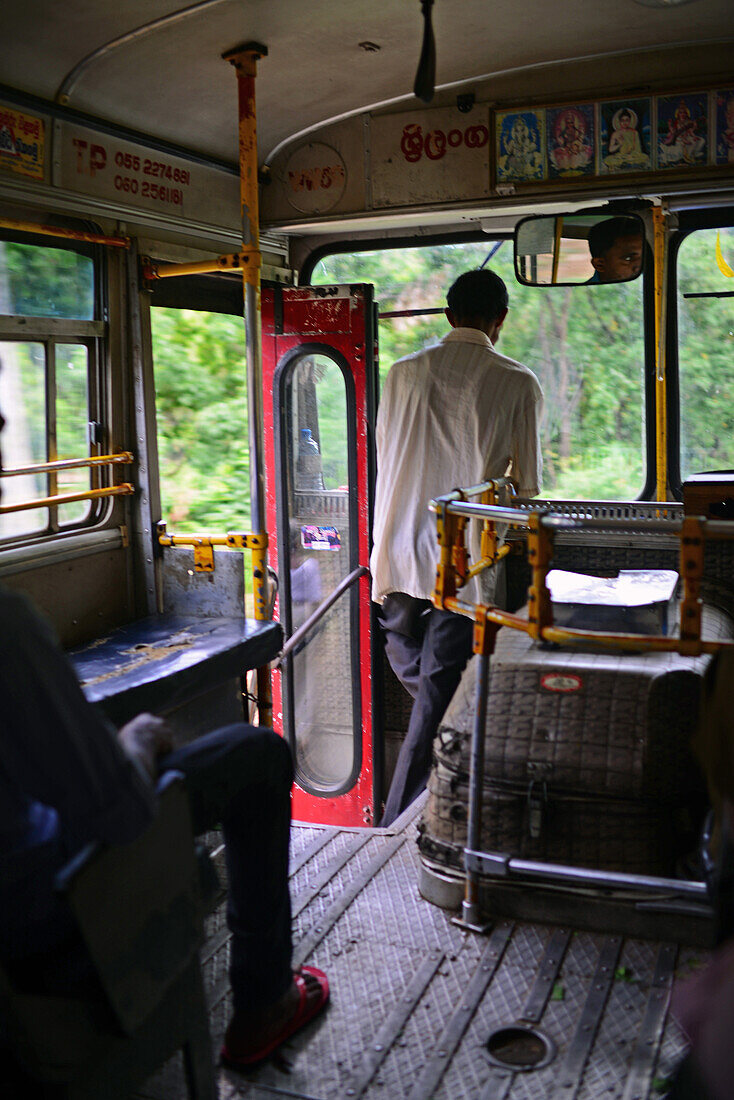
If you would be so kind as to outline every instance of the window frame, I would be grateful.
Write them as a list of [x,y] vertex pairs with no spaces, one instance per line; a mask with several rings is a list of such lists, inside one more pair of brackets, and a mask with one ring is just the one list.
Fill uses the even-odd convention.
[[681,420],[680,383],[678,295],[678,270],[680,249],[684,241],[695,232],[704,229],[729,228],[734,226],[734,210],[730,207],[701,211],[681,211],[678,215],[678,226],[670,241],[667,294],[670,305],[666,325],[666,359],[668,450],[668,480],[675,499],[682,500],[683,488],[681,457]]
[[[72,252],[91,259],[93,286],[93,318],[89,320],[40,315],[0,314],[0,347],[6,343],[40,343],[44,349],[45,462],[52,461],[56,446],[56,347],[60,345],[85,347],[87,356],[87,373],[86,386],[88,414],[85,429],[87,440],[87,457],[105,453],[105,441],[110,439],[109,409],[110,399],[106,368],[108,333],[107,283],[103,249],[98,245],[39,234],[4,231],[0,233],[0,243],[18,244],[63,252]],[[115,502],[113,498],[90,499],[86,516],[59,524],[59,505],[46,505],[47,520],[44,528],[0,537],[0,550],[55,540],[103,527],[110,522]],[[108,487],[114,482],[111,467],[89,467],[90,489]],[[50,470],[44,474],[47,497],[57,494],[58,473]],[[89,223],[84,223],[83,230],[90,231]]]

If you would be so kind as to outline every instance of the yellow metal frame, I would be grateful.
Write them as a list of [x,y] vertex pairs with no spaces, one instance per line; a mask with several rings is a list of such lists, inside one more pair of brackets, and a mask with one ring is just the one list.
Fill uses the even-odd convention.
[[150,280],[161,279],[196,274],[217,273],[225,271],[245,272],[260,264],[260,252],[244,251],[221,255],[213,259],[188,263],[174,264],[155,264],[148,258],[142,258],[142,273],[144,278]]
[[126,249],[131,248],[131,241],[129,237],[121,237],[107,236],[24,221],[4,218],[0,218],[0,228],[8,229],[20,232],[26,232],[42,236],[47,236]]
[[[509,518],[508,509],[475,501],[472,514],[486,523],[503,522],[527,532],[527,554],[532,573],[528,596],[528,619],[490,605],[472,604],[462,600],[457,593],[468,577],[478,570],[466,570],[467,553],[464,541],[467,518],[451,511],[472,496],[485,496],[493,484],[499,488],[500,482],[489,482],[466,490],[457,490],[435,500],[431,505],[436,512],[440,557],[433,596],[434,606],[472,618],[475,624],[474,653],[491,653],[497,627],[506,626],[528,633],[533,639],[563,644],[584,643],[602,643],[616,649],[665,651],[694,656],[734,647],[733,641],[709,641],[701,638],[701,584],[706,539],[734,539],[734,522],[730,531],[722,531],[722,523],[697,516],[685,517],[681,525],[679,570],[683,583],[679,638],[574,629],[555,626],[546,576],[553,557],[553,529],[545,522],[549,515],[548,509],[534,510]],[[573,519],[573,528],[594,527],[594,520]]]
[[123,483],[118,485],[104,488],[89,490],[77,493],[59,494],[6,505],[0,505],[0,515],[9,514],[22,511],[45,507],[56,507],[69,503],[86,500],[94,500],[107,497],[133,495],[135,491],[134,486],[129,483]]
[[129,464],[134,461],[134,455],[130,452],[121,452],[113,455],[92,456],[81,459],[65,459],[33,464],[25,467],[5,468],[0,473],[2,478],[70,469],[112,465]]
[[[134,494],[135,488],[131,483],[125,482],[117,485],[81,491],[77,493],[58,494],[0,506],[0,516],[45,507],[54,507],[79,501]],[[24,467],[4,469],[0,473],[0,479],[40,473],[51,473],[68,469],[130,464],[135,460],[132,452],[121,452],[113,455],[94,456],[81,459],[66,459],[34,464]]]
[[668,500],[667,437],[666,351],[666,292],[668,247],[667,212],[662,206],[655,206],[653,209],[654,295],[655,345],[655,398],[656,420],[656,500],[663,501]]

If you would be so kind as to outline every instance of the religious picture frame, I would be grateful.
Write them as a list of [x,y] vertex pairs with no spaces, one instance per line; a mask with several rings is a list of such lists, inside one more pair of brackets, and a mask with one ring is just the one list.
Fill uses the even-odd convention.
[[650,97],[632,99],[603,101],[599,103],[598,127],[598,154],[597,159],[598,175],[604,175],[631,172],[639,173],[651,170],[653,166],[651,125],[652,119],[652,102]]
[[548,175],[552,179],[569,179],[595,175],[595,112],[593,103],[567,105],[546,109],[546,122]]
[[545,124],[545,110],[510,110],[495,112],[495,173],[497,183],[518,183],[541,182],[547,179]]
[[708,124],[709,104],[707,91],[685,94],[657,96],[657,168],[661,170],[686,168],[708,164],[709,159]]
[[734,88],[728,88],[712,93],[714,109],[714,163],[718,165],[725,165],[734,166]]

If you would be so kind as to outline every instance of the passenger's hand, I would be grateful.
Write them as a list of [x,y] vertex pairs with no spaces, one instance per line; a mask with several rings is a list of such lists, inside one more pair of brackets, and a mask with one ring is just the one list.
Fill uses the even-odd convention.
[[140,762],[152,779],[158,775],[158,760],[173,749],[173,738],[172,731],[166,720],[149,713],[144,713],[135,717],[118,731],[118,740],[127,754]]

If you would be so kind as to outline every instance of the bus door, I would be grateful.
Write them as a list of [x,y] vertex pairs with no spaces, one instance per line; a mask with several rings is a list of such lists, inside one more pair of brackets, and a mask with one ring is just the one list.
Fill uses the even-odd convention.
[[375,722],[370,584],[369,575],[354,576],[356,570],[369,564],[370,530],[375,463],[373,431],[377,383],[374,306],[371,285],[320,287],[269,287],[262,291],[263,399],[264,408],[267,520],[270,541],[269,558],[279,576],[278,613],[288,640],[339,586],[344,589],[326,613],[297,643],[273,676],[274,726],[292,746],[296,771],[293,814],[296,820],[345,825],[370,825],[379,817],[382,735]]

